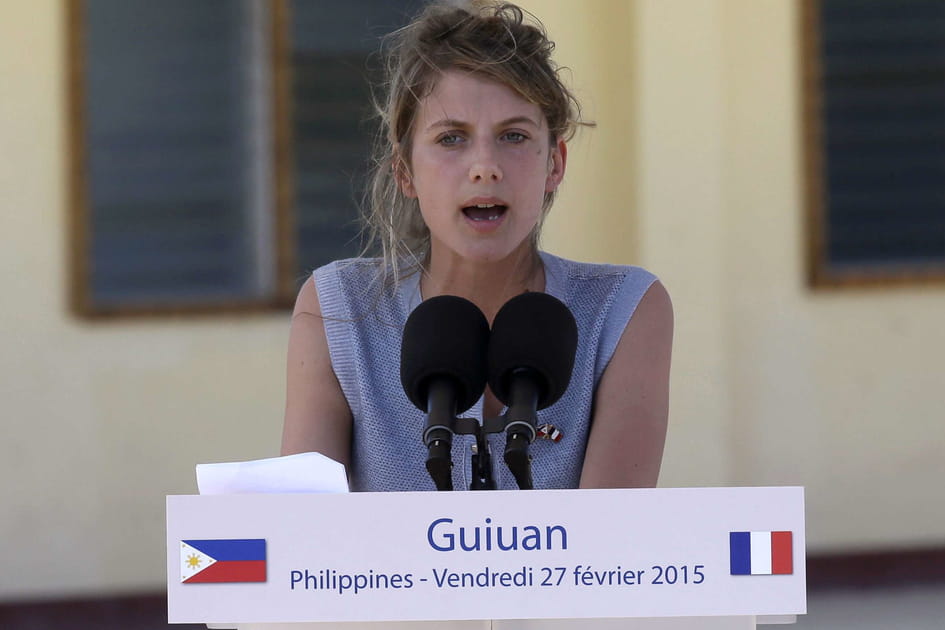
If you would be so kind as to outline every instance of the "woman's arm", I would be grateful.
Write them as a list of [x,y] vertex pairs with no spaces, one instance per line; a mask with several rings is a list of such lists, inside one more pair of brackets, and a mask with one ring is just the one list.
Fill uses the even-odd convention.
[[616,350],[601,379],[595,398],[593,420],[580,482],[581,488],[634,487],[654,487],[658,479],[668,421],[669,373],[673,332],[673,314],[671,301],[665,288],[657,281],[648,290],[639,303],[617,346]]
[[303,286],[298,296],[292,318],[287,357],[287,388],[283,435],[281,453],[285,455],[303,452],[316,451],[344,464],[348,470],[350,461],[350,439],[352,420],[350,409],[332,367],[322,316],[314,281],[310,279]]

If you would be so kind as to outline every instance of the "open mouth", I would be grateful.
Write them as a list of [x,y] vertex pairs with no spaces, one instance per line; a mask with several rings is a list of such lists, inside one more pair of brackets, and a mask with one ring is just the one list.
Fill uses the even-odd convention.
[[507,206],[499,204],[476,204],[478,205],[467,206],[462,208],[463,213],[471,220],[477,222],[483,222],[494,221],[500,218],[507,210]]

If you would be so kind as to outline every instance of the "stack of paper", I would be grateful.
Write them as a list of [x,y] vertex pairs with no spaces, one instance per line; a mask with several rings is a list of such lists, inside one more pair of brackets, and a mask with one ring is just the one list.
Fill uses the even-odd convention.
[[281,457],[241,462],[198,464],[196,470],[198,488],[200,495],[256,493],[309,493],[348,492],[347,478],[342,464],[316,452],[312,452]]

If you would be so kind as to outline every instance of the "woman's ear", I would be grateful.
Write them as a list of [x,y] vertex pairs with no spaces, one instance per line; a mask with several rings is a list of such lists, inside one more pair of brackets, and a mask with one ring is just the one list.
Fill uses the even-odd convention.
[[392,164],[392,168],[395,180],[404,196],[410,198],[416,198],[417,194],[412,182],[412,178],[408,166],[401,153],[400,145],[396,145],[394,151],[394,158]]
[[567,160],[567,148],[566,144],[563,140],[559,139],[550,147],[549,156],[549,165],[545,188],[546,193],[554,192],[560,184],[563,179],[565,173]]

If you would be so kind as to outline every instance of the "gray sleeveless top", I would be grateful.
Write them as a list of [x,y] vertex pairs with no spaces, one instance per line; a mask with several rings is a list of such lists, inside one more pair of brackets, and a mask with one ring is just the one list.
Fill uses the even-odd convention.
[[[409,313],[420,303],[419,272],[395,286],[381,289],[377,282],[379,259],[348,259],[327,264],[314,272],[332,365],[353,415],[350,485],[354,491],[408,491],[436,489],[425,468],[427,451],[421,440],[426,416],[407,400],[401,385],[399,371],[402,331]],[[538,413],[538,424],[550,424],[560,432],[560,440],[536,439],[530,447],[534,488],[577,488],[580,478],[597,386],[623,332],[644,293],[657,278],[640,267],[577,263],[542,252],[547,292],[565,303],[576,317],[579,338],[571,383],[559,401]],[[470,488],[473,436],[456,435],[453,442],[453,485],[457,490]],[[495,477],[499,489],[518,488],[502,459],[505,433],[490,436]],[[482,398],[462,416],[482,419]]]

